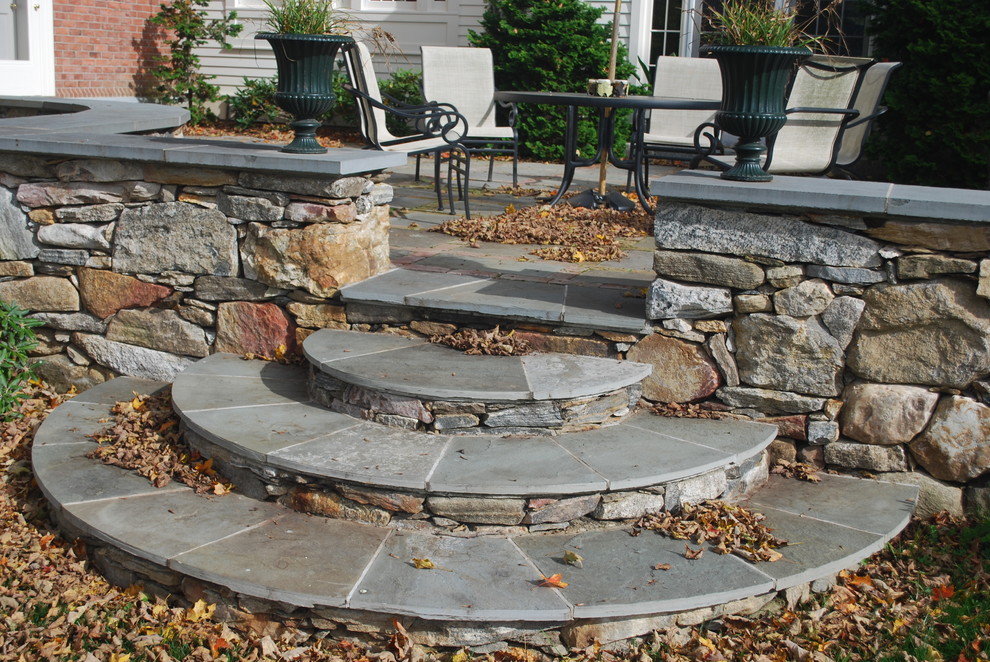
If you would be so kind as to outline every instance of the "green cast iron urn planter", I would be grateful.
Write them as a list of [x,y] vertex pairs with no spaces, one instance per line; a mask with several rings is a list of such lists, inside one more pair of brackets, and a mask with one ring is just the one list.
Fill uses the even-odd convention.
[[721,106],[715,117],[715,123],[722,131],[740,137],[735,147],[736,160],[732,167],[720,173],[722,178],[738,181],[765,182],[773,178],[761,166],[762,155],[766,150],[764,139],[775,134],[786,123],[785,100],[786,90],[797,63],[811,56],[810,48],[745,45],[713,45],[705,48],[703,52],[710,53],[718,61],[723,88]]
[[268,40],[276,56],[277,74],[277,91],[275,97],[276,105],[295,118],[290,124],[294,131],[294,139],[280,150],[284,152],[303,154],[319,154],[328,151],[316,140],[316,131],[320,124],[319,117],[332,109],[336,100],[332,87],[333,69],[337,53],[341,47],[354,42],[353,37],[342,35],[270,33],[258,33],[256,38]]

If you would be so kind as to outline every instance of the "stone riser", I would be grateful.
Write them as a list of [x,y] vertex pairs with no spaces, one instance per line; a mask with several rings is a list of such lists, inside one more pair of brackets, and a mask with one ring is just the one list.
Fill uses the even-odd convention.
[[295,367],[215,354],[178,376],[172,388],[173,405],[183,422],[190,444],[225,470],[242,489],[256,498],[280,498],[307,511],[382,524],[397,520],[410,527],[493,526],[555,528],[586,516],[609,522],[637,518],[649,510],[677,507],[684,501],[718,497],[730,487],[738,495],[765,480],[767,469],[760,455],[776,434],[774,426],[733,420],[665,419],[640,410],[614,425],[552,436],[461,436],[391,428],[336,412],[307,401],[305,370]]
[[237,491],[264,500],[273,500],[294,510],[324,517],[411,530],[470,535],[478,532],[503,535],[565,530],[577,531],[630,525],[649,512],[676,510],[684,503],[723,497],[736,499],[744,497],[764,484],[768,476],[765,451],[739,465],[733,464],[682,480],[654,485],[635,490],[567,495],[551,494],[523,496],[464,495],[382,489],[362,484],[318,479],[304,474],[273,470],[270,466],[236,457],[201,435],[186,428],[183,433],[185,441],[202,456],[211,458],[216,469],[235,484]]
[[445,434],[520,435],[524,436],[547,435],[585,430],[616,422],[628,415],[641,399],[642,387],[636,384],[599,395],[563,400],[545,400],[537,402],[493,402],[417,399],[347,384],[310,366],[308,392],[314,401],[332,410],[360,419],[398,428]]

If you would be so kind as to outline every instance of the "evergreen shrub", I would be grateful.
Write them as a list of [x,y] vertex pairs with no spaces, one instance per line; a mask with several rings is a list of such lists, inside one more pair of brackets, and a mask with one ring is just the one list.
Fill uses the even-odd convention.
[[224,50],[229,50],[231,46],[228,39],[239,35],[244,26],[235,22],[236,12],[225,13],[221,18],[209,19],[203,8],[208,6],[207,0],[174,0],[169,3],[161,3],[159,13],[147,20],[167,30],[169,55],[157,58],[159,63],[150,73],[159,81],[156,92],[161,103],[185,105],[191,116],[190,123],[197,124],[217,118],[208,104],[221,100],[219,88],[209,81],[216,77],[200,73],[200,59],[196,50],[213,40]]
[[[411,105],[419,105],[424,103],[422,92],[422,74],[418,71],[399,69],[388,78],[380,82],[380,87],[385,103],[391,105],[396,102],[400,104]],[[410,127],[405,119],[388,113],[386,117],[386,122],[389,132],[396,136],[410,135],[417,132],[415,127]]]
[[[469,42],[475,46],[490,48],[493,54],[496,87],[505,90],[585,92],[588,78],[607,78],[611,38],[611,25],[598,23],[603,11],[581,0],[488,0],[481,22],[484,32],[469,31]],[[520,109],[517,125],[520,136],[520,154],[543,160],[559,160],[563,155],[563,138],[566,121],[566,107],[523,105]],[[596,141],[598,110],[582,108],[578,131],[578,148],[581,155],[592,156]],[[635,73],[635,66],[629,62],[625,44],[619,44],[615,79],[627,79]],[[616,145],[624,144],[629,134],[628,111],[616,115]],[[639,90],[634,86],[629,92],[635,93]]]
[[966,0],[866,0],[869,16],[868,30],[874,40],[874,55],[884,60],[904,62],[893,75],[884,99],[889,111],[878,120],[876,133],[872,134],[869,153],[881,162],[890,180],[898,183],[965,188],[988,188],[990,169],[990,60],[987,53],[987,36],[990,32],[990,2]]

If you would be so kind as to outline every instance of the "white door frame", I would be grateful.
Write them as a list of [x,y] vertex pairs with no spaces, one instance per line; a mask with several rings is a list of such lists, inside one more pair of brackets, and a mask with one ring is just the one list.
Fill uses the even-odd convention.
[[[635,64],[639,58],[649,64],[651,43],[650,35],[652,26],[654,0],[631,0],[631,25],[629,46],[630,58]],[[683,0],[683,9],[681,15],[679,49],[678,55],[684,57],[696,57],[698,53],[699,42],[697,17],[701,6],[701,0]]]
[[[26,11],[26,27],[28,46],[27,59],[7,60],[0,60],[0,95],[34,96],[55,94],[55,78],[53,14],[52,0],[0,0],[1,2],[18,4],[16,11]],[[23,21],[19,27],[23,30]]]

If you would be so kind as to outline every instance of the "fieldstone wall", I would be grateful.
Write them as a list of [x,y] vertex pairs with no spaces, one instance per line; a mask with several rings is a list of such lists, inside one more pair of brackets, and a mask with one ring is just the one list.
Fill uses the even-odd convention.
[[647,298],[648,316],[658,323],[659,335],[647,338],[629,352],[629,358],[654,363],[657,386],[644,388],[647,398],[669,402],[703,401],[779,425],[786,442],[775,442],[776,455],[830,467],[861,470],[923,485],[923,510],[962,511],[964,499],[972,509],[987,508],[990,473],[990,228],[987,224],[931,219],[907,219],[885,214],[794,213],[786,209],[670,200],[662,203],[656,219],[655,281]]
[[311,330],[344,323],[343,309],[330,301],[340,286],[368,278],[389,268],[388,219],[392,187],[363,176],[331,177],[298,176],[107,159],[47,159],[23,153],[0,153],[0,299],[14,302],[45,322],[35,354],[40,374],[57,388],[83,390],[118,373],[169,381],[191,361],[217,351],[269,356],[292,351]]

